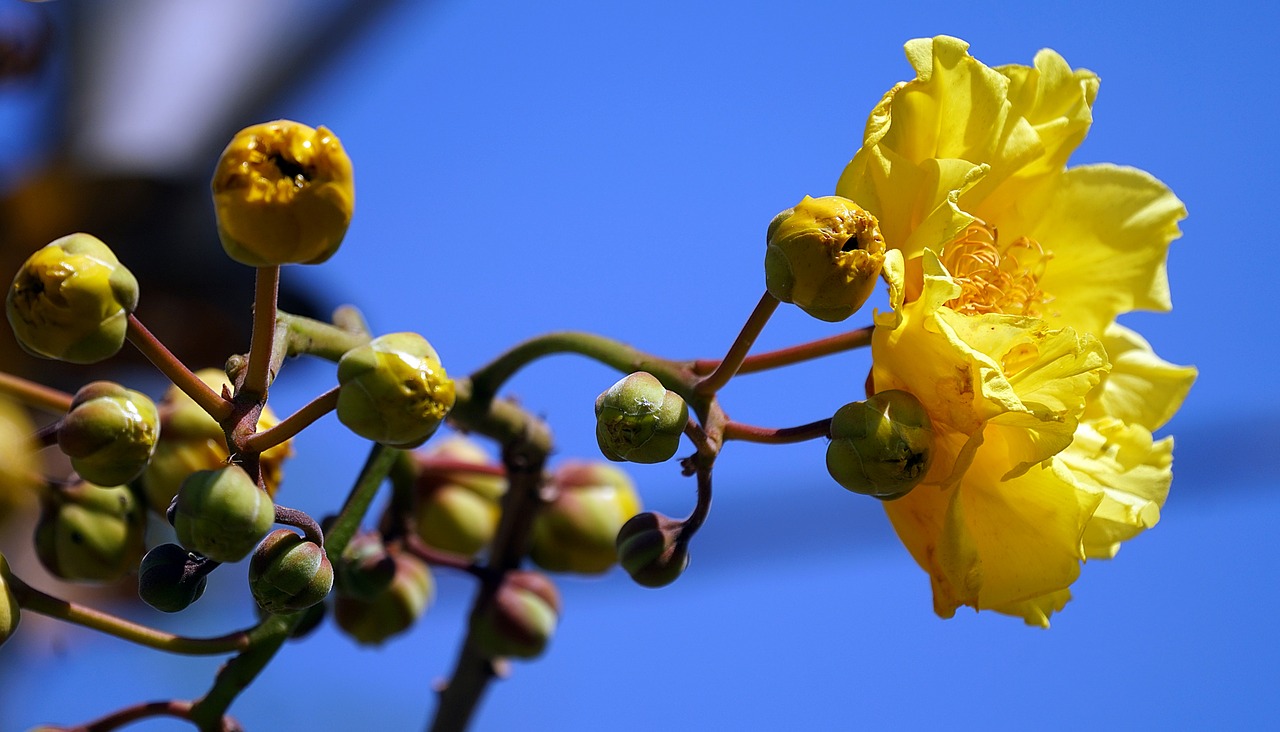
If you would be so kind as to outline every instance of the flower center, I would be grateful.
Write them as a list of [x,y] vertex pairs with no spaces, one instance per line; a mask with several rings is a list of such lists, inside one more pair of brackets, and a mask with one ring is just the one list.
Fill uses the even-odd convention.
[[996,230],[976,220],[943,249],[941,261],[963,292],[945,305],[964,315],[994,313],[1033,316],[1042,316],[1042,307],[1052,299],[1039,287],[1039,282],[1052,255],[1031,239],[1022,236],[1009,244],[1000,245]]

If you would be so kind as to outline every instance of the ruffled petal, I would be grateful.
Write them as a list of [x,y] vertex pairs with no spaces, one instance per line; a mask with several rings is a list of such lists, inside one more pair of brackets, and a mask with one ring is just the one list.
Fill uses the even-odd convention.
[[1057,174],[1092,122],[1091,108],[1097,91],[1097,77],[1087,70],[1073,70],[1052,50],[1038,53],[1034,67],[1012,66],[991,69],[969,55],[967,42],[943,36],[910,41],[905,48],[917,78],[891,88],[872,112],[864,133],[863,145],[846,168],[837,185],[837,193],[857,202],[878,217],[887,245],[902,249],[908,260],[957,236],[984,211],[998,211],[1010,205],[1036,180]]
[[960,605],[1015,613],[1032,620],[1018,604],[1033,601],[1044,611],[1043,596],[1063,591],[1077,578],[1083,558],[1082,537],[1087,523],[1103,499],[1100,493],[1078,484],[1056,459],[1009,480],[1001,480],[1005,458],[997,440],[987,439],[958,487],[947,491],[924,485],[902,498],[886,503],[886,510],[900,538],[931,577],[936,612],[949,618]]
[[1080,484],[1100,493],[1102,500],[1086,528],[1083,539],[1086,554],[1091,558],[1111,558],[1118,552],[1120,543],[1136,536],[1157,523],[1172,480],[1172,437],[1153,442],[1150,432],[1140,425],[1125,425],[1116,420],[1089,420],[1079,425],[1075,441],[1059,457]]
[[1157,357],[1148,342],[1135,332],[1118,324],[1112,324],[1102,338],[1113,369],[1090,396],[1085,416],[1098,419],[1110,416],[1124,423],[1140,425],[1149,431],[1155,431],[1171,419],[1183,402],[1197,375],[1195,367],[1173,365]]

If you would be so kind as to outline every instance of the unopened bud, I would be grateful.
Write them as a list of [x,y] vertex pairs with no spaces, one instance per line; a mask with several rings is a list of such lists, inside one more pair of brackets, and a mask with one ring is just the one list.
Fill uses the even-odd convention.
[[427,610],[434,593],[434,581],[426,564],[411,555],[399,553],[393,555],[396,563],[395,577],[386,590],[369,600],[362,600],[345,596],[336,597],[334,616],[338,626],[361,644],[380,644],[390,638],[407,630]]
[[104,487],[83,482],[51,490],[43,497],[41,516],[35,531],[35,549],[40,562],[55,576],[72,581],[111,582],[117,580],[136,567],[145,550],[144,537],[146,521],[145,512],[128,486]]
[[473,556],[488,545],[496,531],[499,515],[499,500],[506,490],[506,478],[477,471],[458,470],[438,471],[430,468],[434,461],[445,460],[482,466],[493,465],[487,453],[473,442],[463,437],[453,437],[414,457],[424,469],[415,483],[417,498],[415,513],[417,532],[424,542],[433,547],[465,556]]
[[677,393],[666,389],[656,377],[646,372],[635,372],[621,379],[598,397],[595,404],[597,442],[604,456],[610,460],[643,463],[658,463],[670,459],[676,452],[688,420],[688,406]]
[[378,535],[373,533],[363,533],[355,536],[348,544],[342,555],[335,564],[335,581],[337,593],[362,600],[371,600],[386,590],[395,578],[397,565],[396,560],[387,551]]
[[338,364],[339,394],[337,412],[340,421],[359,436],[396,448],[410,448],[418,446],[434,433],[454,405],[455,390],[434,348],[421,336],[415,333],[394,333],[381,336],[344,354]]
[[351,161],[336,136],[324,127],[316,129],[286,119],[247,127],[237,134],[222,153],[211,184],[219,234],[224,250],[234,260],[255,267],[293,263],[318,264],[328,259],[338,250],[347,230],[354,210],[354,187]]
[[541,573],[525,571],[512,571],[505,576],[491,603],[479,617],[476,629],[476,643],[482,654],[491,658],[504,657],[535,658],[543,652],[557,625],[561,606],[559,594],[551,580]]
[[643,586],[655,588],[665,586],[675,581],[687,568],[689,561],[687,544],[678,541],[683,523],[659,513],[647,512],[636,515],[625,524],[617,535],[617,547],[619,562],[635,582]]
[[90,383],[78,391],[57,432],[58,447],[70,458],[74,470],[85,480],[101,485],[120,485],[133,480],[143,471],[155,449],[160,429],[158,412],[154,403],[145,395],[111,382],[100,381]]
[[827,449],[827,468],[832,477],[848,490],[884,499],[893,499],[905,495],[921,481],[927,473],[932,457],[933,427],[926,411],[917,398],[905,391],[890,390],[878,393],[863,402],[855,402],[840,408],[832,419],[830,433],[832,440]]
[[138,586],[139,597],[150,606],[163,612],[174,613],[183,610],[201,597],[207,585],[207,572],[200,571],[200,567],[206,560],[175,544],[168,543],[157,546],[146,554],[139,569]]
[[605,572],[617,562],[615,539],[622,525],[640,510],[640,502],[633,483],[626,473],[608,463],[598,462],[570,462],[557,469],[552,477],[550,493],[554,496],[540,511],[534,521],[530,556],[537,565],[549,571],[594,574]]
[[40,357],[84,364],[102,361],[118,352],[126,337],[129,315],[137,308],[138,282],[103,242],[88,234],[78,233],[56,240],[31,255],[18,272],[8,292],[6,307],[8,319],[20,345],[27,352]]
[[777,215],[768,227],[765,269],[767,291],[780,301],[795,304],[814,317],[831,322],[843,321],[857,311],[865,302],[873,291],[883,263],[886,247],[876,218],[849,200],[835,195],[815,199],[806,196],[798,205]]
[[232,465],[213,471],[200,471],[189,476],[178,492],[173,522],[178,541],[184,546],[219,562],[237,562],[247,556],[274,524],[275,508],[271,499],[240,467]]
[[329,592],[333,584],[334,572],[323,547],[287,529],[280,529],[270,533],[259,545],[250,560],[248,579],[252,593],[259,606],[270,613],[281,614],[294,612],[319,603]]

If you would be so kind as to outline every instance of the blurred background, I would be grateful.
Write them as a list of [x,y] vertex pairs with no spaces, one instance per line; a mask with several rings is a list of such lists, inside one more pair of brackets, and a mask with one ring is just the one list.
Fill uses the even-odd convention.
[[[322,316],[341,302],[358,304],[376,332],[419,330],[435,344],[451,373],[466,374],[515,342],[552,329],[595,330],[669,357],[720,357],[763,290],[763,230],[773,215],[807,195],[828,195],[859,143],[868,112],[891,85],[912,75],[900,48],[907,39],[944,33],[964,38],[986,64],[1027,63],[1044,46],[1102,77],[1093,128],[1071,163],[1110,161],[1146,169],[1171,186],[1191,211],[1168,259],[1175,311],[1126,317],[1169,362],[1197,364],[1201,377],[1166,433],[1177,435],[1174,486],[1159,527],[1127,544],[1115,561],[1090,563],[1048,632],[993,614],[934,617],[927,578],[897,541],[877,502],[844,492],[824,473],[822,443],[769,448],[733,443],[717,463],[715,506],[684,577],[663,591],[638,588],[618,570],[600,579],[563,578],[563,619],[548,654],[493,685],[475,725],[478,730],[912,729],[1261,728],[1280,724],[1274,694],[1280,634],[1270,616],[1277,601],[1280,411],[1267,226],[1277,201],[1277,72],[1268,49],[1280,17],[1275,5],[1226,0],[1212,6],[1143,2],[766,2],[754,3],[281,0],[106,0],[33,4],[0,0],[0,257],[9,273],[34,249],[65,233],[85,229],[110,242],[141,282],[140,318],[193,366],[213,365],[247,346],[253,271],[222,256],[206,188],[217,154],[239,127],[284,116],[335,130],[356,164],[358,210],[343,250],[322,266],[285,268],[285,308]],[[441,570],[435,605],[411,633],[376,649],[358,647],[329,624],[283,653],[231,711],[249,729],[421,729],[434,705],[432,686],[449,673],[473,591],[469,581]],[[0,731],[83,722],[135,701],[203,695],[220,660],[166,656],[30,615],[0,654]],[[853,352],[775,374],[741,377],[721,395],[734,419],[777,427],[813,421],[860,395],[868,357]],[[591,402],[617,375],[574,357],[555,357],[520,374],[510,390],[556,429],[561,459],[595,455]],[[281,500],[320,516],[340,505],[366,449],[330,415],[298,438]],[[254,621],[242,565],[218,570],[204,599],[178,617],[121,604],[132,618],[192,635],[218,635]],[[672,464],[629,468],[650,508],[680,516],[693,506],[693,485]],[[334,383],[332,364],[291,361],[270,394],[277,413],[288,414]],[[757,343],[763,351],[839,332],[784,306]],[[7,334],[0,342],[0,366],[74,388],[90,375],[23,356]],[[124,362],[118,377],[158,397],[164,385],[138,362]],[[186,729],[175,721],[151,721],[136,730]],[[33,585],[61,592],[51,579],[23,570]],[[0,552],[30,539],[8,530]],[[120,602],[109,591],[86,596],[105,606]]]

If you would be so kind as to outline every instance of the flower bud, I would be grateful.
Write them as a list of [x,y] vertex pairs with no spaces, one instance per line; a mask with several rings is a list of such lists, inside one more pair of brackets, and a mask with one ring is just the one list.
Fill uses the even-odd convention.
[[186,479],[178,491],[173,522],[178,540],[183,546],[217,561],[226,563],[239,561],[249,554],[274,524],[275,508],[271,498],[238,466],[230,465],[217,470],[196,472]]
[[415,521],[419,538],[432,547],[466,556],[473,556],[490,543],[496,530],[500,512],[499,501],[506,490],[506,480],[500,476],[463,470],[439,471],[429,469],[433,461],[444,460],[489,467],[492,463],[487,453],[472,441],[462,437],[454,437],[441,443],[427,452],[413,455],[423,469],[415,483],[417,500],[415,507]]
[[541,573],[526,571],[512,571],[505,576],[491,603],[478,617],[475,636],[478,649],[488,658],[511,657],[531,659],[541,655],[555,630],[561,608],[560,596],[551,580]]
[[146,524],[145,512],[128,486],[104,487],[82,482],[74,485],[49,490],[42,498],[42,509],[35,533],[35,547],[38,558],[50,573],[65,580],[108,582],[116,581],[136,567],[145,549],[144,537]]
[[394,333],[381,336],[344,354],[338,364],[339,394],[337,412],[340,421],[359,436],[396,448],[410,448],[418,446],[434,433],[454,404],[455,394],[453,382],[448,378],[436,352],[423,337],[415,333]]
[[334,572],[323,547],[287,529],[280,529],[270,533],[258,546],[249,562],[248,579],[252,593],[259,606],[270,613],[285,614],[304,609],[321,602],[333,586]]
[[[162,515],[167,510],[183,481],[194,472],[201,470],[215,470],[226,464],[228,457],[224,432],[215,420],[178,387],[173,386],[166,393],[159,406],[161,426],[160,435],[155,451],[141,479],[148,505],[154,511]],[[261,475],[270,496],[274,497],[282,478],[284,461],[292,455],[292,440],[263,451],[260,460]],[[230,385],[225,373],[216,369],[202,369],[195,374],[218,393]],[[259,417],[258,430],[266,430],[279,422],[269,407],[264,407]]]
[[826,459],[828,471],[836,481],[848,490],[884,499],[892,499],[907,495],[926,475],[932,456],[932,425],[921,402],[908,392],[890,389],[871,396],[864,402],[855,402],[840,408],[833,417],[830,429],[831,442],[828,446]]
[[681,437],[688,420],[688,407],[680,396],[664,387],[656,377],[646,372],[635,372],[621,379],[598,397],[595,404],[597,442],[604,456],[610,460],[643,463],[659,463],[670,459],[678,449]]
[[36,445],[31,438],[35,430],[34,425],[25,410],[0,394],[0,516],[12,516],[13,506],[26,506],[32,504],[43,481],[40,476],[40,463]]
[[395,578],[397,564],[392,555],[388,553],[379,536],[373,533],[362,533],[354,536],[334,566],[336,590],[341,595],[363,600],[371,600],[385,591]]
[[6,302],[8,320],[22,349],[35,356],[83,364],[98,362],[118,353],[126,337],[128,316],[136,308],[139,294],[137,281],[103,242],[88,234],[78,233],[56,240],[31,255],[18,272],[9,290]]
[[139,569],[138,592],[141,599],[155,609],[169,613],[179,612],[192,604],[202,596],[207,584],[207,573],[198,570],[205,559],[190,553],[182,547],[171,543],[156,546],[145,555]]
[[354,210],[354,188],[351,162],[337,137],[324,127],[313,129],[297,122],[279,120],[242,129],[230,142],[219,159],[211,185],[220,239],[228,256],[241,263],[256,267],[294,263],[318,264],[335,254],[347,231]]
[[616,539],[619,562],[636,583],[653,588],[662,587],[672,583],[684,572],[689,562],[687,544],[677,541],[684,522],[657,513],[647,512],[636,515],[623,526]]
[[21,608],[11,586],[10,572],[8,563],[3,554],[0,554],[0,647],[14,634],[20,620]]
[[142,473],[154,451],[161,428],[156,405],[145,395],[111,382],[99,381],[88,384],[79,390],[73,400],[69,411],[58,430],[57,440],[60,450],[68,456],[74,469],[85,480],[101,485],[119,485],[129,482]]
[[611,465],[601,462],[571,462],[564,465],[553,474],[550,490],[553,497],[540,511],[533,524],[530,556],[537,565],[549,571],[594,574],[607,571],[617,560],[615,540],[622,525],[640,510],[640,503],[633,484],[626,473]]
[[883,264],[886,246],[875,218],[851,201],[836,195],[816,199],[806,196],[798,205],[777,215],[768,227],[765,266],[767,291],[780,301],[795,304],[811,316],[830,322],[843,321],[857,311],[870,296]]
[[361,644],[380,644],[390,638],[407,630],[426,610],[434,594],[434,581],[426,564],[415,557],[397,552],[393,556],[397,567],[394,578],[386,590],[369,600],[338,595],[334,605],[334,616],[338,626]]

